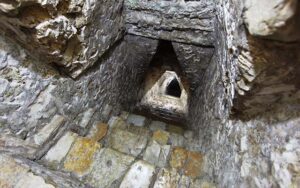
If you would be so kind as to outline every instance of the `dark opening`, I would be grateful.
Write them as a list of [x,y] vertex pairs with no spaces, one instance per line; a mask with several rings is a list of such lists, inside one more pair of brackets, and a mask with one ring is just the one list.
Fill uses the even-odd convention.
[[181,94],[181,89],[178,81],[175,77],[169,84],[166,89],[166,95],[168,95],[180,98]]

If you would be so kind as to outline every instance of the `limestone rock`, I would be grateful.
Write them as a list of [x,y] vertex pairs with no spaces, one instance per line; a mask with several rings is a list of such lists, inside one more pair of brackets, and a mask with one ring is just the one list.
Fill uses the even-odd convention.
[[28,140],[33,140],[35,144],[40,145],[44,143],[50,136],[56,133],[56,132],[63,123],[64,123],[65,119],[64,117],[59,115],[55,115],[51,121],[50,123],[45,126],[35,135],[31,138]]
[[93,162],[94,162],[94,156],[96,152],[96,151],[100,149],[100,144],[95,141],[91,139],[85,138],[78,138],[73,145],[67,156],[65,161],[64,162],[64,169],[68,171],[70,171],[78,175],[78,176],[82,176],[86,174],[91,170]]
[[47,162],[52,163],[58,164],[58,163],[62,162],[63,158],[66,156],[70,149],[76,138],[77,134],[71,132],[67,132],[63,137],[59,139],[57,143],[48,151],[45,157],[44,157]]
[[141,153],[146,146],[148,138],[143,135],[136,135],[136,134],[123,130],[117,129],[113,131],[109,138],[109,145],[113,148],[119,151],[130,155],[137,156]]
[[105,149],[101,149],[95,156],[95,159],[93,163],[91,173],[87,175],[86,180],[87,178],[87,182],[93,186],[98,187],[111,187],[114,183],[115,182],[120,181],[120,179],[126,172],[132,162],[133,162],[134,158],[116,151],[108,148],[103,148]]
[[142,116],[133,114],[130,114],[127,119],[127,123],[131,124],[135,126],[139,126],[140,127],[145,126],[146,120],[146,118]]
[[120,188],[147,188],[150,186],[151,180],[154,174],[155,168],[155,167],[151,165],[144,161],[137,161],[137,162],[133,164],[125,176],[120,186]]
[[300,40],[300,25],[299,27],[300,15],[299,2],[296,0],[246,0],[246,9],[244,17],[245,17],[245,22],[247,26],[249,31],[252,35],[264,37],[277,40],[290,42],[291,41]]

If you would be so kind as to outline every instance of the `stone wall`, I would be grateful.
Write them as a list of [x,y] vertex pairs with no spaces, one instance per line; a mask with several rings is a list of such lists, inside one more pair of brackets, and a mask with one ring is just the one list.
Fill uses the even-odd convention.
[[115,42],[123,36],[123,21],[122,12],[123,0],[113,1],[83,0],[57,0],[51,1],[47,0],[43,1],[34,0],[4,1],[0,2],[0,16],[1,30],[4,34],[21,43],[25,48],[29,50],[31,55],[39,57],[41,61],[55,64],[63,68],[71,77],[76,77],[89,67],[91,67]]
[[125,9],[124,13],[126,29],[128,33],[141,36],[187,43],[209,46],[213,45],[214,37],[214,1],[192,1],[188,2],[166,1],[154,1],[136,0],[138,1],[125,0]]
[[[1,37],[1,65],[0,69],[1,73],[0,114],[0,122],[2,130],[7,129],[23,138],[27,137],[42,127],[51,120],[54,115],[59,114],[63,116],[73,129],[77,129],[83,134],[88,127],[96,120],[107,120],[110,111],[118,112],[122,105],[125,109],[129,109],[135,104],[141,83],[141,77],[144,73],[145,67],[149,62],[155,51],[157,42],[149,39],[142,39],[139,37],[127,36],[124,40],[113,47],[94,67],[75,80],[64,76],[54,68],[33,59],[20,47],[5,38]],[[142,44],[147,46],[147,48],[142,48],[138,46]]]

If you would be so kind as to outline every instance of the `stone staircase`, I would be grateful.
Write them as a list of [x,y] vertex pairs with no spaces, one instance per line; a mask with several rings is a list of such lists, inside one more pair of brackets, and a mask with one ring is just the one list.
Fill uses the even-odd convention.
[[[28,177],[33,176],[36,178],[27,178],[27,183],[36,187],[86,187],[109,188],[113,187],[128,188],[145,188],[149,187],[158,188],[190,188],[215,187],[211,180],[208,179],[205,173],[205,155],[200,152],[199,144],[193,138],[193,132],[186,130],[179,126],[172,125],[158,121],[153,121],[142,116],[123,112],[118,116],[111,117],[108,123],[95,122],[86,136],[83,137],[69,130],[64,132],[57,142],[50,147],[41,158],[29,167],[24,167],[27,159],[21,159],[17,160],[14,156],[3,155],[4,158],[9,158],[13,161],[13,166],[27,169],[27,173],[31,173],[29,169],[35,167],[35,174],[27,174]],[[61,123],[63,120],[56,116],[57,121],[52,120],[51,125],[47,125],[37,133],[27,140],[30,143],[34,142],[35,145],[40,145]],[[67,182],[59,182],[54,178],[60,175],[65,178]],[[9,181],[2,180],[0,174],[0,185],[1,181],[15,188],[15,184]],[[40,165],[46,172],[41,173],[35,165]],[[3,162],[4,167],[0,168],[6,168]]]

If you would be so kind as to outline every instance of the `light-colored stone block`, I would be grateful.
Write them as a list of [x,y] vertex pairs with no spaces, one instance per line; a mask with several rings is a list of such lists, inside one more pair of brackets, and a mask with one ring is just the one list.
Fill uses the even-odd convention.
[[143,135],[137,135],[133,133],[123,130],[119,129],[115,129],[111,134],[109,140],[109,144],[112,148],[117,150],[123,153],[129,154],[134,156],[138,156],[143,150],[146,147],[147,143],[147,137],[146,137]]
[[120,186],[120,188],[147,188],[150,186],[151,180],[154,174],[155,168],[155,167],[151,165],[144,161],[138,161],[132,165],[130,169],[125,176]]
[[38,133],[33,136],[33,140],[35,144],[40,145],[41,145],[56,131],[59,127],[60,126],[64,123],[65,119],[64,117],[59,115],[55,115],[52,119],[50,123],[43,127]]
[[152,121],[150,125],[149,126],[151,131],[163,130],[167,130],[166,129],[167,124],[163,122],[159,121]]
[[143,159],[152,164],[161,167],[165,167],[167,164],[167,160],[168,162],[169,155],[171,148],[172,147],[168,145],[164,145],[162,146],[155,141],[152,141],[148,146],[144,154]]
[[159,172],[158,174],[153,188],[174,188],[178,187],[178,183],[180,178],[180,176],[176,171],[175,169],[169,170],[162,168]]
[[126,172],[130,166],[130,165],[134,160],[134,158],[128,155],[123,154],[119,152],[108,148],[105,148],[100,150],[100,151],[96,153],[91,173],[87,175],[86,179],[88,183],[95,187],[111,187],[112,185],[115,181],[119,181],[120,179]]
[[47,184],[43,178],[39,176],[37,176],[32,173],[27,173],[26,176],[22,177],[17,183],[14,187],[15,188],[56,188],[53,185],[49,184]]
[[60,138],[58,142],[48,151],[45,157],[45,160],[51,163],[58,164],[56,163],[60,163],[67,154],[76,138],[77,134],[76,133],[68,132],[64,135],[64,136]]
[[146,120],[147,119],[143,116],[132,114],[130,114],[127,119],[127,123],[131,124],[135,126],[139,126],[140,127],[145,126]]

